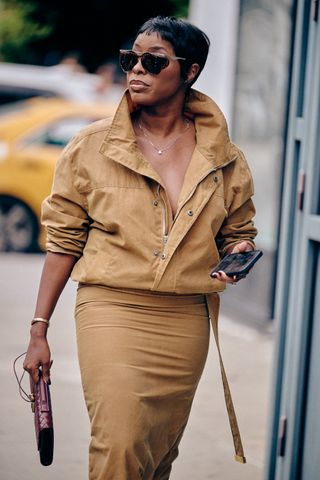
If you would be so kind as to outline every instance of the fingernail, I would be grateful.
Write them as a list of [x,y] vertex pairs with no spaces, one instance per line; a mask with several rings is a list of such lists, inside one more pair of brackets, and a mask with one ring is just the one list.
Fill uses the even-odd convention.
[[215,272],[212,276],[213,278],[217,278],[217,274]]

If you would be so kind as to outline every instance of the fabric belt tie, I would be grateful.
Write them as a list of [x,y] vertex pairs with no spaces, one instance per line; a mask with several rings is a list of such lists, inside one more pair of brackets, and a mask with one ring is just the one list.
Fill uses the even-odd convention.
[[222,358],[219,341],[218,328],[219,297],[217,293],[206,295],[206,299],[209,316],[213,331],[218,352],[225,399],[226,406],[228,413],[229,421],[232,434],[235,452],[235,460],[241,463],[246,463],[246,459],[244,455],[244,452],[239,429],[231,394]]

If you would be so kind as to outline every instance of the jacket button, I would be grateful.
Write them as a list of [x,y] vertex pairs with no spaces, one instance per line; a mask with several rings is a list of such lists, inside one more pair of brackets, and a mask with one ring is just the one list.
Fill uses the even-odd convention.
[[159,251],[155,250],[153,251],[153,255],[157,257],[159,255]]
[[217,183],[219,179],[217,176],[213,176],[215,177],[213,179],[215,183]]
[[164,260],[166,259],[166,254],[163,253],[161,256],[161,259]]
[[192,210],[188,210],[187,213],[187,215],[191,217],[192,215],[193,217],[193,211]]
[[153,202],[153,206],[156,206],[154,207],[158,206],[159,203],[158,200],[154,200]]

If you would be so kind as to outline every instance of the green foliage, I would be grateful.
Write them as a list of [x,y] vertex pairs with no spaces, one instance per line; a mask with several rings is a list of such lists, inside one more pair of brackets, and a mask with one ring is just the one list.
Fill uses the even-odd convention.
[[[132,36],[136,30],[147,18],[158,14],[171,15],[182,18],[188,18],[189,0],[154,0],[150,2],[132,2],[132,0],[122,0],[115,2],[108,0],[95,0],[90,8],[86,0],[49,0],[0,0],[0,60],[19,63],[41,63],[48,52],[57,52],[61,56],[71,50],[77,50],[83,58],[83,62],[89,69],[93,70],[109,56],[113,56],[123,42]],[[103,18],[112,18],[112,27],[103,32],[105,25]],[[123,18],[122,11],[128,11],[127,19]],[[83,41],[83,34],[86,30],[86,42]]]
[[173,15],[180,18],[187,18],[188,16],[189,5],[190,1],[188,0],[171,0],[171,2],[173,5],[174,11]]
[[2,61],[15,62],[28,62],[29,45],[33,42],[47,37],[51,32],[51,27],[47,25],[41,25],[31,17],[37,7],[32,2],[15,0],[0,0],[0,57]]

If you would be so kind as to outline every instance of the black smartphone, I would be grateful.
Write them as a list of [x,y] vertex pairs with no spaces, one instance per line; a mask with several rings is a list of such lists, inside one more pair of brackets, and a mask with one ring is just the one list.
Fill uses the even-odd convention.
[[244,277],[250,271],[253,266],[263,254],[263,252],[259,250],[254,250],[252,251],[239,253],[229,254],[224,257],[215,267],[210,273],[210,275],[212,278],[216,272],[221,271],[225,272],[227,276],[234,277],[234,276],[238,279]]

